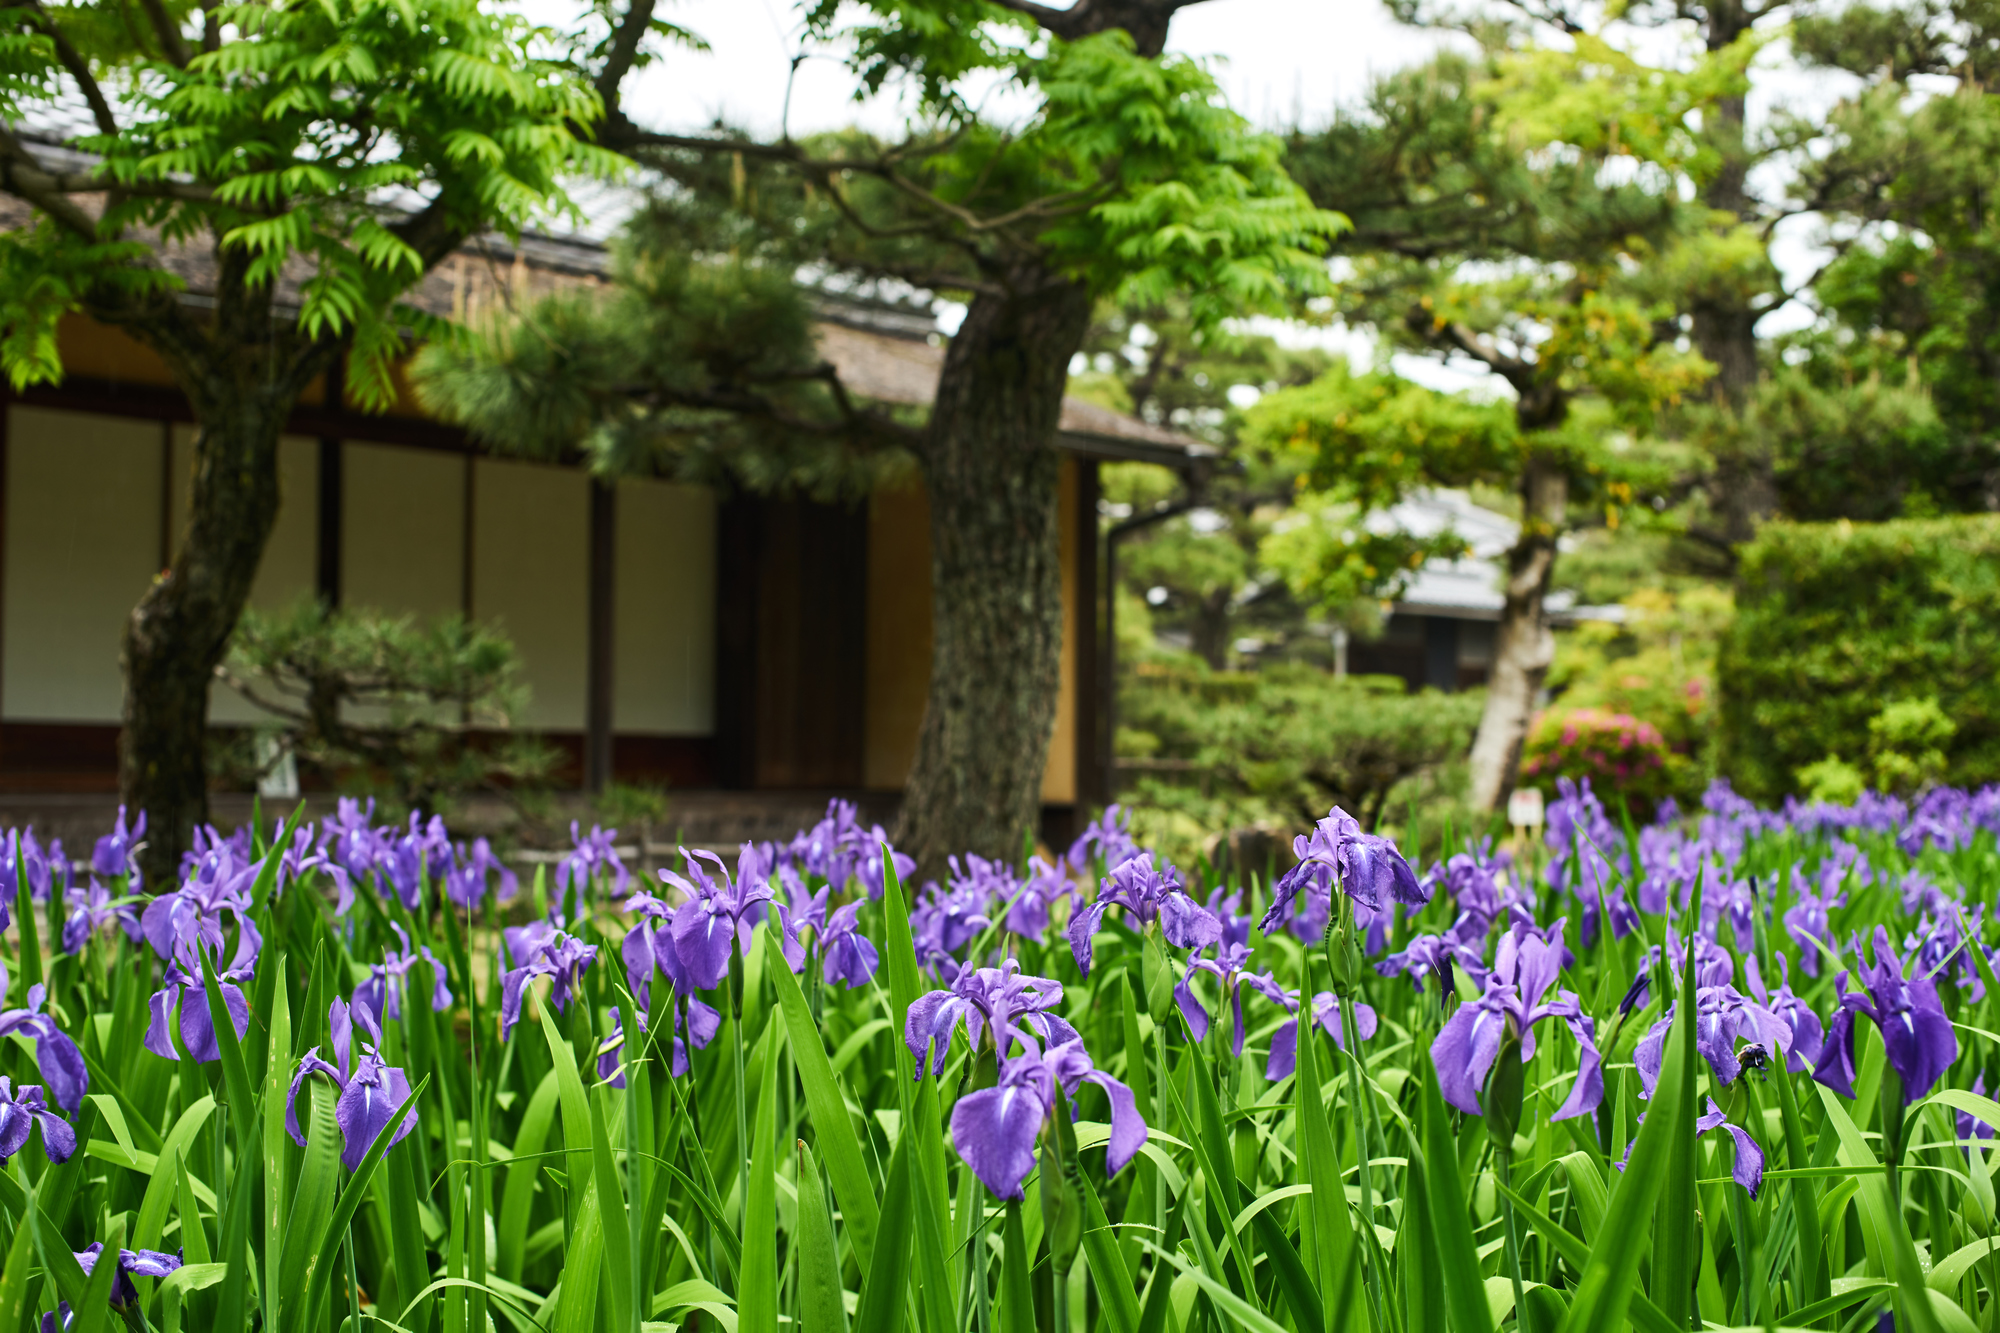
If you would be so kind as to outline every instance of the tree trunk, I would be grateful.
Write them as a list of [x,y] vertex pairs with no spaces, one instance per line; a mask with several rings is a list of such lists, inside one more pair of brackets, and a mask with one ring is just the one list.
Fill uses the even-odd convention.
[[129,616],[121,651],[125,688],[120,754],[121,800],[147,814],[150,836],[143,856],[146,881],[156,889],[171,888],[194,827],[208,818],[205,748],[210,686],[249,593],[279,506],[277,447],[297,390],[268,384],[210,382],[190,393],[200,424],[187,524],[169,569],[156,579]]
[[1227,667],[1227,655],[1230,644],[1232,590],[1226,589],[1196,601],[1191,637],[1191,649],[1205,661],[1212,670],[1221,671]]
[[[1707,387],[1713,402],[1740,414],[1752,397],[1760,374],[1755,325],[1759,316],[1749,292],[1730,275],[1724,275],[1711,290],[1699,293],[1689,306],[1694,347],[1717,368]],[[1776,511],[1777,499],[1770,449],[1760,441],[1746,436],[1729,455],[1720,459],[1710,490],[1720,530],[1730,543],[1742,543],[1754,536],[1756,525]],[[1713,105],[1708,137],[1721,162],[1702,192],[1702,203],[1740,221],[1752,219],[1756,207],[1746,185],[1752,159],[1745,139],[1746,97],[1740,93],[1718,98]],[[1719,51],[1737,40],[1752,24],[1742,0],[1709,0],[1704,38],[1708,51]]]
[[927,875],[941,874],[947,855],[969,851],[1013,861],[1038,817],[1041,785],[1056,708],[1063,621],[1058,543],[1057,456],[1053,447],[1070,360],[1085,334],[1092,301],[1083,286],[1031,262],[1007,274],[1005,295],[977,295],[948,350],[929,426],[923,460],[932,516],[933,640],[929,692],[915,765],[908,782],[897,841]]
[[1555,563],[1557,537],[1565,520],[1568,477],[1556,460],[1537,454],[1530,456],[1522,479],[1523,520],[1517,542],[1509,553],[1505,600],[1498,628],[1486,703],[1470,757],[1471,803],[1481,814],[1496,811],[1511,793],[1537,695],[1554,658],[1555,640],[1544,609]]

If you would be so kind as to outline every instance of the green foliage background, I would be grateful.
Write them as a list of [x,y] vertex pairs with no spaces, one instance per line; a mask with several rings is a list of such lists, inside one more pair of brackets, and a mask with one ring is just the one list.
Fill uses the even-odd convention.
[[1744,793],[1769,801],[1801,789],[1797,771],[1833,755],[1852,761],[1870,753],[1872,723],[1893,703],[1934,698],[1956,729],[1943,749],[1949,779],[1970,787],[2000,778],[2000,517],[1979,516],[1863,525],[1772,523],[1744,551],[1736,618],[1719,654],[1723,770]]

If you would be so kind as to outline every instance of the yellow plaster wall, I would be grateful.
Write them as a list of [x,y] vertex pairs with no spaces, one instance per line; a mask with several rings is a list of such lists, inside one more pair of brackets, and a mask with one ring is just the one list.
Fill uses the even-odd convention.
[[[900,790],[913,766],[929,683],[932,627],[929,506],[920,482],[878,491],[870,500],[863,783],[872,790]],[[1063,458],[1059,480],[1060,552],[1064,614],[1057,715],[1042,786],[1042,799],[1050,804],[1075,801],[1076,585],[1077,549],[1075,526],[1076,467],[1071,459]]]
[[4,633],[4,704],[8,720],[114,724],[120,717],[123,693],[119,646],[128,613],[160,570],[161,501],[167,442],[162,423],[13,405],[7,411]]

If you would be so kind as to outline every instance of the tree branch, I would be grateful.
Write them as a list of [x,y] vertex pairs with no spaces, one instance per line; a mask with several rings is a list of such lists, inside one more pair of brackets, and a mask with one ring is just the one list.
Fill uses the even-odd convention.
[[614,33],[605,64],[596,77],[595,84],[605,110],[604,128],[630,128],[631,123],[622,110],[620,85],[635,63],[640,45],[654,15],[656,0],[631,0],[630,6]]
[[1158,56],[1163,51],[1167,29],[1174,12],[1202,0],[1076,0],[1068,9],[1059,9],[1031,0],[995,0],[1002,7],[1029,18],[1050,34],[1070,41],[1116,29],[1126,30],[1133,38],[1138,54],[1148,57]]
[[117,136],[121,131],[108,102],[90,70],[87,60],[63,32],[51,14],[36,0],[27,0],[28,7],[39,16],[40,22],[55,47],[59,62],[76,82],[81,93],[90,107],[95,121],[101,133],[107,136]]
[[179,68],[186,68],[191,58],[191,53],[182,35],[165,8],[163,0],[140,0],[141,5],[160,43],[167,60]]
[[654,386],[633,396],[651,407],[671,406],[723,412],[765,421],[788,431],[825,438],[843,439],[870,448],[890,447],[916,451],[922,448],[926,433],[882,413],[855,405],[833,365],[823,362],[809,370],[769,378],[766,382],[819,380],[826,385],[841,415],[837,423],[804,418],[778,405],[765,395],[746,388],[730,386],[697,390],[663,391]]
[[81,238],[93,242],[99,239],[96,222],[68,196],[57,176],[46,171],[4,124],[0,124],[0,189],[26,202]]

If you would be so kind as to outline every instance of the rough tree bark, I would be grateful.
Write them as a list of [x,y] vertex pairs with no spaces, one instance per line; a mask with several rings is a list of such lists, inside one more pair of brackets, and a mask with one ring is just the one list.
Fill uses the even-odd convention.
[[[1093,301],[1088,290],[1031,256],[1014,260],[993,291],[976,295],[947,352],[923,453],[933,535],[933,644],[930,685],[915,765],[907,781],[896,843],[918,861],[919,875],[942,875],[946,856],[967,850],[1012,860],[1038,822],[1041,782],[1057,704],[1062,624],[1054,438],[1070,361],[1086,334]],[[1161,55],[1172,14],[1196,0],[1080,0],[1063,10],[1025,0],[1000,0],[1067,41],[1122,27],[1141,56]]]
[[1070,361],[1086,331],[1092,300],[1083,286],[1035,262],[1023,262],[1003,278],[1004,293],[976,295],[947,352],[922,457],[932,516],[933,639],[929,695],[896,844],[918,860],[920,874],[939,874],[948,855],[966,851],[1010,860],[1019,855],[1022,833],[1036,825],[1047,751],[1055,717],[1063,625],[1058,543],[1057,458],[1053,445]]
[[102,311],[163,354],[190,403],[198,429],[185,532],[179,535],[169,567],[156,578],[129,615],[120,648],[125,684],[120,742],[120,797],[130,808],[146,810],[150,835],[141,859],[148,884],[171,885],[194,827],[208,818],[205,746],[210,688],[254,580],[280,504],[277,452],[284,426],[309,381],[335,364],[340,349],[330,341],[301,347],[290,338],[273,338],[269,296],[242,283],[245,257],[220,255],[215,321],[206,329],[191,328],[184,313]]
[[143,857],[148,883],[170,886],[193,828],[208,819],[205,749],[210,687],[253,583],[279,504],[277,453],[279,437],[298,394],[285,383],[246,385],[225,374],[198,374],[186,379],[199,425],[187,523],[169,567],[151,585],[128,617],[120,653],[126,683],[120,749],[120,798],[130,807],[146,810],[150,835]]
[[1475,810],[1491,813],[1504,803],[1514,786],[1519,761],[1539,691],[1554,658],[1555,640],[1545,612],[1567,503],[1568,475],[1553,459],[1531,454],[1522,477],[1523,520],[1517,541],[1509,552],[1505,599],[1497,634],[1486,702],[1470,757],[1471,802]]

